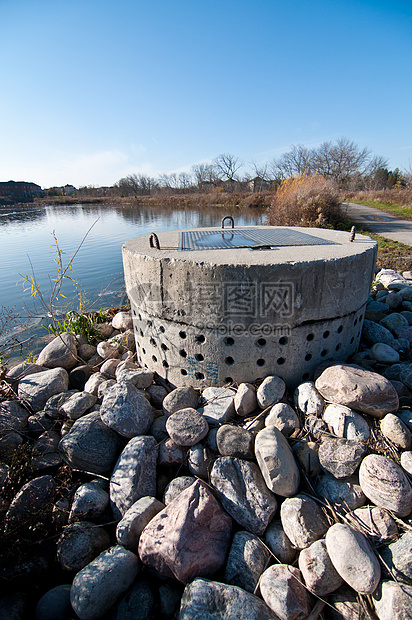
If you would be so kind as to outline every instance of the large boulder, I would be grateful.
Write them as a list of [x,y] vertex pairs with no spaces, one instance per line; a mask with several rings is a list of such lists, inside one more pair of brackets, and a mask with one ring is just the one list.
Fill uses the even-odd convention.
[[300,478],[299,471],[291,449],[286,438],[278,429],[272,426],[264,428],[257,434],[255,442],[255,452],[257,461],[262,473],[267,486],[273,493],[286,497],[291,497],[296,494],[299,486]]
[[103,422],[110,428],[126,438],[131,438],[140,435],[144,435],[149,431],[154,419],[153,411],[150,404],[143,394],[133,385],[130,383],[123,382],[112,385],[105,394],[100,409],[100,415]]
[[19,382],[18,391],[19,398],[24,402],[35,412],[41,411],[44,407],[49,398],[55,395],[68,390],[69,378],[68,372],[63,368],[54,368],[40,373],[32,374],[25,377]]
[[55,337],[47,346],[43,348],[38,357],[37,364],[48,368],[63,368],[70,371],[77,363],[77,342],[75,337],[72,333],[64,332]]

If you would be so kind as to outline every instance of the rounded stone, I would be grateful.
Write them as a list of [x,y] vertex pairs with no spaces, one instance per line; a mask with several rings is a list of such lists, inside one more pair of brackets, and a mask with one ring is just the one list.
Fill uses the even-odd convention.
[[274,556],[277,562],[284,564],[291,564],[296,556],[297,551],[293,546],[286,534],[280,521],[276,520],[272,520],[266,530],[263,536],[264,541]]
[[403,470],[393,461],[387,457],[375,454],[372,454],[365,457],[360,465],[359,474],[359,480],[363,493],[376,505],[394,512],[395,516],[402,517],[408,516],[412,510],[412,488]]
[[403,451],[401,455],[401,465],[406,472],[410,475],[412,476],[412,451]]
[[163,499],[163,503],[166,505],[170,504],[178,495],[196,481],[196,478],[192,476],[180,476],[171,480],[167,486],[164,493]]
[[349,477],[355,472],[361,461],[367,449],[365,445],[357,441],[340,438],[324,438],[319,448],[319,460],[322,468],[326,471],[330,473],[336,478],[340,479]]
[[166,422],[166,429],[171,439],[179,446],[192,446],[201,441],[207,434],[209,430],[209,426],[205,418],[199,412],[192,408],[184,408],[170,415]]
[[361,594],[372,594],[378,586],[381,574],[380,565],[367,538],[361,533],[344,524],[336,523],[330,527],[326,535],[326,548],[333,564],[336,570],[348,585]]
[[257,400],[256,391],[253,385],[246,383],[241,383],[238,387],[234,400],[234,404],[236,412],[239,416],[245,417],[251,414],[257,407]]
[[22,402],[27,403],[34,412],[41,411],[50,397],[68,390],[69,376],[67,371],[63,368],[58,367],[38,373],[29,375],[25,377],[19,382],[18,391],[18,395]]
[[278,402],[283,398],[286,388],[285,382],[280,377],[276,376],[267,376],[264,380],[259,387],[257,391],[257,400],[260,407],[264,409]]
[[221,426],[218,430],[216,436],[217,447],[219,452],[222,456],[229,456],[243,458],[251,458],[253,455],[253,435],[246,429],[232,425],[227,424]]
[[370,428],[368,423],[364,417],[360,414],[343,405],[333,404],[328,404],[323,414],[323,419],[328,425],[336,436],[345,438],[350,440],[367,441],[370,436]]
[[328,528],[328,523],[322,511],[312,499],[302,494],[293,497],[285,499],[281,505],[280,514],[281,522],[284,530],[287,536],[296,549],[301,549],[307,547],[316,540],[323,537]]
[[381,325],[393,332],[400,327],[408,327],[409,323],[405,317],[399,313],[394,313],[394,312],[383,318],[380,322]]
[[347,518],[355,528],[363,532],[368,538],[376,539],[380,542],[391,540],[398,532],[398,528],[396,522],[386,510],[375,506],[367,506],[356,509],[352,512],[346,515]]
[[374,609],[379,620],[412,620],[411,608],[412,594],[412,586],[409,585],[399,584],[394,581],[384,580],[374,594],[373,599]]
[[64,530],[62,535],[57,542],[57,558],[62,568],[69,571],[79,571],[88,564],[110,545],[110,539],[108,533],[102,527],[98,527],[93,523],[86,521],[82,521],[67,526]]
[[265,420],[265,426],[274,426],[280,430],[287,438],[300,428],[300,422],[299,418],[291,406],[286,403],[278,403],[273,405],[268,414]]
[[382,434],[396,445],[406,450],[410,450],[412,441],[411,432],[398,416],[393,414],[387,414],[380,422],[380,426]]
[[367,499],[362,491],[357,475],[348,478],[339,480],[335,478],[330,473],[326,473],[319,477],[316,486],[319,496],[328,500],[332,505],[335,504],[339,507],[345,509],[353,510],[364,505]]
[[253,594],[262,573],[267,565],[270,555],[268,550],[256,536],[247,531],[237,531],[234,536],[226,565],[224,580],[227,584],[238,586]]
[[164,413],[168,416],[182,409],[189,408],[196,409],[199,399],[199,394],[195,389],[189,386],[190,387],[177,388],[170,392],[164,399],[162,405]]
[[77,342],[75,337],[72,333],[64,332],[57,336],[47,345],[43,348],[38,357],[37,364],[51,369],[54,368],[63,368],[66,370],[70,370],[77,364]]
[[154,415],[150,404],[144,396],[139,392],[135,386],[130,383],[116,383],[105,393],[100,410],[100,416],[103,422],[110,428],[125,437],[130,438],[147,433],[153,423]]
[[310,415],[321,416],[325,407],[325,402],[316,388],[314,382],[304,382],[297,387],[294,393],[294,402],[296,407],[305,415],[312,414]]
[[333,592],[341,586],[343,582],[342,578],[337,572],[333,565],[326,548],[326,543],[324,539],[313,542],[309,547],[302,550],[299,555],[298,565],[306,585],[311,592],[322,597]]
[[291,497],[296,494],[299,486],[300,478],[299,471],[292,452],[287,440],[281,432],[276,427],[268,427],[258,432],[255,441],[255,455],[267,486],[272,492],[285,497]]
[[370,351],[373,358],[377,361],[381,363],[389,364],[398,363],[400,359],[399,353],[387,344],[383,343],[375,343],[372,347]]
[[47,591],[38,602],[35,611],[35,620],[56,620],[57,618],[60,620],[70,620],[73,616],[73,610],[70,601],[70,594],[71,584],[61,584]]
[[260,591],[264,601],[280,620],[285,620],[296,618],[302,618],[308,616],[310,609],[310,602],[309,595],[302,582],[302,577],[300,572],[297,568],[287,565],[280,564],[269,567],[262,575],[260,581]]

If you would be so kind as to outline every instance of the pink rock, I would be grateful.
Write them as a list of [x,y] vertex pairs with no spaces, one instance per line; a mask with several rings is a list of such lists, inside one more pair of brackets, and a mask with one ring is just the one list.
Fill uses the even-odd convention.
[[139,543],[139,555],[143,564],[156,569],[159,573],[167,577],[173,576],[181,582],[186,583],[199,576],[210,576],[224,566],[230,544],[232,520],[222,508],[204,483],[197,481],[178,495],[167,507],[156,515],[142,532]]

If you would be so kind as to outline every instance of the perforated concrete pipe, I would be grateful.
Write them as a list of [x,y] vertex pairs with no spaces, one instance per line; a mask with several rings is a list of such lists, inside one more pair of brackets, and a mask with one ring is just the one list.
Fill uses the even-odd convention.
[[290,387],[312,378],[316,365],[329,359],[344,360],[356,351],[359,343],[365,307],[370,291],[378,245],[367,236],[359,235],[351,242],[349,233],[324,229],[288,227],[243,227],[232,229],[203,229],[157,233],[158,246],[145,235],[124,243],[123,254],[126,288],[131,304],[139,362],[177,386],[191,385],[197,387],[253,380],[272,374],[280,375]]

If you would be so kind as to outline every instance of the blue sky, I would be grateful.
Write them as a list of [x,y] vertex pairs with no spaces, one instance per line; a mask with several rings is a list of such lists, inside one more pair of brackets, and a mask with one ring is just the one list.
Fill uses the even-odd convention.
[[190,169],[193,164],[211,160],[221,153],[230,152],[245,161],[265,162],[279,156],[293,144],[315,145],[344,136],[388,159],[390,167],[409,168],[412,164],[412,0],[223,0],[34,0],[0,0],[0,180],[27,180],[48,187],[54,185],[110,185],[130,173],[143,172],[152,175]]

